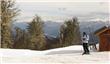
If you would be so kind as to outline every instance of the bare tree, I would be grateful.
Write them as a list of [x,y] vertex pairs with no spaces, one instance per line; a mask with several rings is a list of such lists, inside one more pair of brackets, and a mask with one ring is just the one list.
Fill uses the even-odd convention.
[[13,43],[11,33],[11,25],[13,21],[14,21],[16,16],[17,16],[19,11],[15,6],[15,2],[11,0],[2,0],[0,1],[1,5],[1,47],[4,48],[12,48]]

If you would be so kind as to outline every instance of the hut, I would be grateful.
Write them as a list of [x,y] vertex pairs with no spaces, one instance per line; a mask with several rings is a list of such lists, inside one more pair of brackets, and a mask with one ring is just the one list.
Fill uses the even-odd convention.
[[99,29],[95,32],[95,35],[98,36],[99,40],[99,51],[110,51],[110,26],[106,27],[108,26],[105,26]]

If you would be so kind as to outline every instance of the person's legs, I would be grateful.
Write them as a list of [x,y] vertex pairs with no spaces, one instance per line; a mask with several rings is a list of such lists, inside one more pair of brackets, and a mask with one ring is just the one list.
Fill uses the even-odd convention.
[[87,44],[83,43],[83,50],[84,50],[83,54],[86,54],[86,45]]
[[87,53],[87,43],[85,43],[85,53]]
[[86,43],[86,53],[89,54],[88,43]]

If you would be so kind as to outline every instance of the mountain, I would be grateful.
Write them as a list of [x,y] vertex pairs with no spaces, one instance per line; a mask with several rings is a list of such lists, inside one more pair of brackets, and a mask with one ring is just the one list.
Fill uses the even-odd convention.
[[105,24],[104,22],[96,21],[84,22],[83,21],[79,23],[80,27],[80,31],[83,32],[91,33],[92,31],[92,33],[98,29],[106,25]]
[[13,28],[16,27],[18,27],[22,29],[26,29],[28,25],[28,23],[26,22],[14,22],[13,24]]
[[52,36],[58,36],[59,34],[60,26],[64,23],[60,22],[56,22],[48,21],[44,23],[44,26],[43,30],[44,28],[44,33],[45,33]]
[[[106,25],[105,24],[104,22],[96,21],[85,22],[81,21],[83,22],[79,22],[80,30],[82,36],[82,32],[87,32],[89,34],[90,38],[90,42],[93,43],[97,43],[99,40],[98,39],[94,34],[95,31],[100,28]],[[62,22],[57,22],[47,21],[45,22],[44,23],[44,27],[43,28],[45,35],[45,36],[49,37],[46,39],[49,41],[52,39],[53,42],[53,39],[51,38],[56,38],[59,34],[59,32],[60,26],[64,23]],[[22,28],[22,29],[26,29],[28,25],[28,23],[24,22],[17,22],[13,24],[14,28],[16,26]],[[50,40],[48,40],[49,38]],[[57,40],[56,39],[56,41],[57,41]]]
[[[54,37],[58,36],[60,27],[63,23],[62,22],[58,22],[46,21],[48,22],[44,22],[44,26],[43,29],[45,34],[48,35],[52,35],[50,36]],[[16,26],[21,28],[22,29],[26,29],[28,25],[28,23],[26,22],[15,22],[14,24],[13,22],[13,27],[17,27]]]
[[[43,29],[45,34],[53,36],[53,37],[58,36],[60,27],[63,23],[64,22],[57,22],[48,21],[44,22],[44,28]],[[95,21],[85,22],[81,21],[83,22],[79,22],[80,27],[80,31],[81,33],[85,31],[85,32],[89,33],[92,32],[92,33],[98,29],[105,25],[104,22]],[[26,29],[28,25],[26,22],[16,22],[13,24],[15,28],[15,26],[22,28],[22,29]]]

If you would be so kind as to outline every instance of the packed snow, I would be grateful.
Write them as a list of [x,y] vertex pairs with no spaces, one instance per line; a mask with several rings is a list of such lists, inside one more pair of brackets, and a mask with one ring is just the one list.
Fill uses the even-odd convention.
[[38,63],[45,64],[50,64],[48,63],[53,64],[57,64],[55,63],[61,64],[65,64],[72,63],[70,64],[78,63],[76,64],[89,63],[102,63],[106,64],[105,63],[109,64],[110,63],[109,59],[110,60],[109,56],[110,57],[109,53],[110,55],[110,52],[104,51],[105,52],[101,52],[95,51],[96,52],[92,51],[91,50],[90,55],[82,55],[83,51],[83,49],[81,45],[74,45],[76,46],[71,46],[60,48],[53,49],[49,50],[41,51],[30,50],[24,49],[26,50],[22,49],[0,49],[0,56],[1,64],[7,64],[11,63],[9,64],[15,63],[15,64],[20,63],[24,63],[28,64],[27,63],[31,64],[29,63],[33,64],[31,63],[40,64]]

